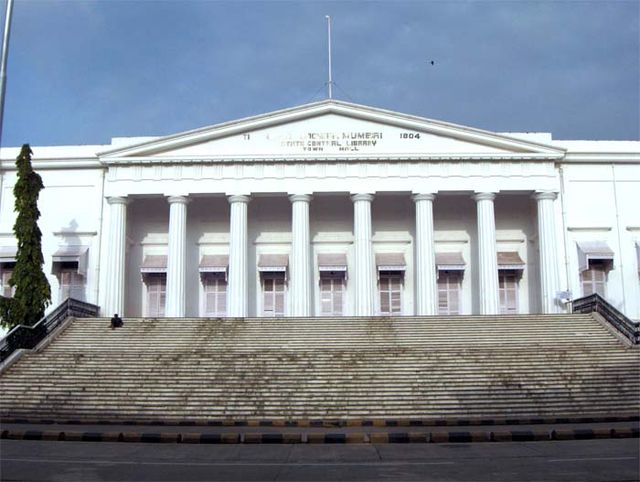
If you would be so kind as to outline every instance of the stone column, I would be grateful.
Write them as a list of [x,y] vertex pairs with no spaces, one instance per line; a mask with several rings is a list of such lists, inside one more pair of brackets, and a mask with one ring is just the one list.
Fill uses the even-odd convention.
[[416,208],[416,260],[415,265],[416,287],[416,315],[434,315],[438,313],[435,254],[433,208],[434,194],[427,193],[425,194],[415,194],[413,198]]
[[185,303],[186,291],[185,287],[186,273],[186,240],[187,206],[189,199],[185,196],[171,196],[167,197],[170,207],[168,242],[167,273],[165,316],[170,317],[185,317]]
[[228,198],[230,207],[229,264],[227,302],[228,316],[233,317],[246,317],[248,313],[248,284],[247,261],[248,239],[247,234],[248,204],[250,200],[250,196],[240,195],[233,195]]
[[355,263],[355,316],[370,316],[374,315],[375,299],[375,288],[376,278],[374,268],[374,261],[372,241],[371,203],[374,198],[373,194],[356,194],[351,196],[354,206],[354,241]]
[[126,236],[126,220],[128,199],[125,197],[107,197],[107,201],[110,207],[110,219],[107,246],[104,305],[102,309],[105,316],[113,316],[116,312],[124,317],[124,300],[125,278]]
[[499,301],[497,255],[494,206],[494,201],[496,194],[492,192],[485,192],[481,193],[476,193],[473,197],[477,204],[478,244],[479,293],[480,301],[480,314],[498,314],[500,307]]
[[309,204],[311,199],[311,195],[293,195],[289,196],[292,205],[292,248],[289,292],[290,296],[290,316],[311,316],[311,283],[310,268],[311,262],[309,224]]
[[557,197],[556,192],[536,192],[534,196],[537,202],[538,217],[539,258],[540,274],[540,285],[541,311],[544,313],[554,313],[558,312],[558,306],[556,303],[556,295],[559,289],[559,279],[556,235],[554,201]]

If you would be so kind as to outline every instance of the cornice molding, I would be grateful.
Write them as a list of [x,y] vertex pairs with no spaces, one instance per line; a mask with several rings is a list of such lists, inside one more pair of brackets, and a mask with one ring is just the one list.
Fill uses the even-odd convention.
[[65,237],[80,236],[97,236],[98,232],[96,231],[54,231],[53,234],[55,236]]
[[640,152],[635,153],[631,152],[567,152],[563,159],[559,162],[568,163],[604,163],[608,164],[615,163],[640,163]]
[[[65,157],[63,158],[58,158],[36,159],[32,160],[32,167],[36,170],[71,169],[105,169],[105,164],[96,157],[89,158],[85,157],[79,158]],[[7,172],[8,171],[17,171],[15,161],[3,160],[0,163],[0,170]]]
[[612,226],[569,226],[565,229],[570,232],[608,232],[612,230]]
[[379,156],[363,155],[323,156],[304,157],[298,156],[268,156],[256,157],[238,156],[178,157],[129,157],[107,158],[102,159],[102,163],[106,166],[114,166],[180,164],[234,164],[275,163],[338,162],[342,163],[347,162],[357,163],[368,162],[386,162],[393,161],[426,162],[449,161],[490,161],[494,162],[511,161],[557,161],[560,157],[554,154],[532,153],[528,154],[500,153],[483,154],[469,153],[459,154],[420,154],[410,155],[404,154]]

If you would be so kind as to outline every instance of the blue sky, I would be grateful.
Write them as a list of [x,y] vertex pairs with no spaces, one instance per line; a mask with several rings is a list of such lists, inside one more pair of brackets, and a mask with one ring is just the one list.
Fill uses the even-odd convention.
[[135,1],[15,0],[13,17],[2,145],[11,146],[28,142],[33,145],[106,144],[115,136],[164,135],[326,98],[327,59],[325,14],[333,16],[335,98],[495,131],[549,131],[558,139],[640,139],[640,2],[636,0],[576,1],[289,1]]

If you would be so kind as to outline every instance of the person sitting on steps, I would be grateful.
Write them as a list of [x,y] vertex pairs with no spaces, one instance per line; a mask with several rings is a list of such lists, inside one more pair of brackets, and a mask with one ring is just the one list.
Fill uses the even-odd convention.
[[111,329],[113,329],[124,326],[123,325],[123,322],[122,317],[121,319],[117,313],[111,318]]

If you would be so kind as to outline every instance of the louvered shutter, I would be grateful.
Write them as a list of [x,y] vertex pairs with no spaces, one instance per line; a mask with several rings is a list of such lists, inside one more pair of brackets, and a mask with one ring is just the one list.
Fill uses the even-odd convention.
[[275,305],[274,316],[284,316],[285,306],[284,285],[284,279],[281,286],[280,283],[276,283],[277,289],[275,293]]
[[379,281],[380,313],[384,315],[399,314],[402,312],[402,305],[401,301],[402,293],[402,276],[395,272],[381,272]]
[[269,278],[263,279],[263,314],[267,316],[273,316],[274,308],[274,280]]
[[518,278],[513,272],[499,272],[499,279],[500,309],[501,314],[513,314],[517,313]]
[[603,297],[605,296],[606,280],[606,267],[600,263],[592,262],[589,269],[586,270],[581,273],[581,280],[583,292],[583,296],[587,296],[596,293]]
[[320,281],[321,305],[321,315],[326,316],[338,316],[343,314],[343,309],[344,275],[338,275],[334,276],[323,276]]
[[162,274],[153,274],[145,276],[145,282],[147,286],[147,316],[152,317],[163,317],[165,314],[166,290],[166,275]]
[[205,299],[205,306],[204,308],[205,316],[226,316],[226,306],[227,284],[224,273],[214,272],[216,273],[207,273],[203,275],[203,287]]
[[460,301],[461,275],[455,272],[440,271],[438,281],[438,312],[442,315],[455,315],[460,314]]

